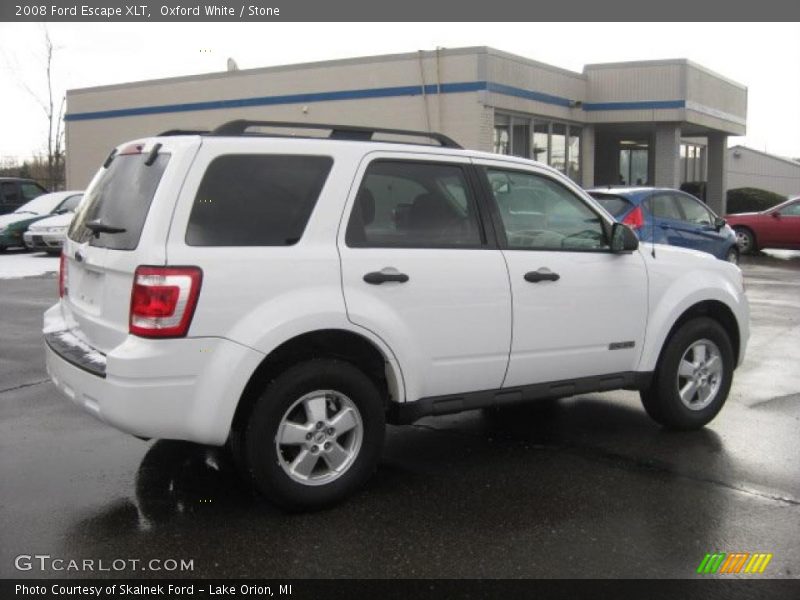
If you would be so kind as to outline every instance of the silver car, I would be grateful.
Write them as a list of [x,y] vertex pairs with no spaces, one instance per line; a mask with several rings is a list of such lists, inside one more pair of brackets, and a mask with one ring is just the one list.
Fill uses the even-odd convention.
[[50,254],[60,254],[67,231],[74,216],[76,209],[83,197],[83,192],[75,191],[63,203],[59,208],[58,214],[35,222],[30,226],[23,236],[25,246],[29,249],[36,251],[44,251]]

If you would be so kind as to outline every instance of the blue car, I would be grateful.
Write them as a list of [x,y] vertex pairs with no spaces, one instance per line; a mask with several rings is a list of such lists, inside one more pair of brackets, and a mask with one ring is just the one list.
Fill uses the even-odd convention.
[[738,263],[739,253],[735,233],[726,223],[703,203],[690,194],[668,188],[638,187],[611,187],[586,190],[616,219],[628,225],[636,232],[642,242],[668,244],[707,252],[722,260]]

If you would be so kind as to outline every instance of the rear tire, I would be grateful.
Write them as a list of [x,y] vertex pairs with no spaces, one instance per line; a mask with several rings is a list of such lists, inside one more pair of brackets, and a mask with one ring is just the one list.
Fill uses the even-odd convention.
[[734,355],[729,336],[718,322],[705,316],[685,322],[670,338],[663,350],[650,387],[640,392],[641,400],[648,415],[664,427],[679,430],[692,430],[702,428],[715,417],[725,403],[731,386],[734,364]]
[[256,402],[242,433],[240,452],[253,483],[262,494],[275,504],[289,510],[317,509],[339,502],[356,491],[374,472],[381,454],[385,432],[385,407],[377,387],[364,373],[350,363],[331,359],[314,359],[291,367],[270,383]]
[[758,249],[755,234],[749,228],[743,227],[733,227],[736,235],[738,248],[741,254],[750,254],[755,253]]
[[738,265],[739,261],[739,253],[736,247],[731,247],[727,252],[725,260],[733,264]]

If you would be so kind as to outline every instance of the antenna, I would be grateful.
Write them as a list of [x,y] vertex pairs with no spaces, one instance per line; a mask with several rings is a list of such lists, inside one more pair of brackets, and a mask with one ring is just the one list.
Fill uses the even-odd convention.
[[651,231],[651,245],[652,247],[651,252],[652,258],[656,259],[655,240],[655,215],[654,196],[653,198],[653,202],[648,202],[650,206]]
[[230,72],[234,72],[239,70],[238,64],[236,62],[233,58],[228,58],[227,61],[227,71]]

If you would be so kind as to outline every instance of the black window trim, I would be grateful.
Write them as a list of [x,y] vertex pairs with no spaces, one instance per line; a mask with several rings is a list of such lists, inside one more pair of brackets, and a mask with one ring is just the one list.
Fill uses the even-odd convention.
[[[590,203],[569,187],[545,171],[533,169],[526,169],[516,165],[501,165],[482,163],[475,164],[482,186],[482,194],[489,206],[492,224],[497,236],[498,246],[501,250],[532,252],[559,252],[596,253],[613,254],[610,243],[612,223]],[[549,180],[559,185],[575,196],[592,212],[598,217],[603,231],[608,248],[525,248],[511,247],[508,242],[505,227],[486,172],[489,169],[496,169],[541,177]]]
[[[350,206],[343,232],[343,240],[347,248],[355,250],[378,249],[385,250],[389,249],[406,250],[412,249],[419,250],[440,250],[444,249],[467,250],[495,250],[499,249],[496,233],[493,225],[487,218],[480,181],[474,165],[470,162],[452,161],[446,160],[448,156],[438,156],[433,159],[407,158],[399,156],[383,155],[370,159],[366,164],[360,176],[353,201]],[[353,243],[347,240],[347,234],[355,207],[355,202],[370,168],[374,164],[379,162],[404,163],[453,167],[459,168],[462,172],[469,192],[472,196],[476,210],[476,217],[481,241],[479,245],[447,244],[442,244],[421,246],[417,244],[395,244]]]

